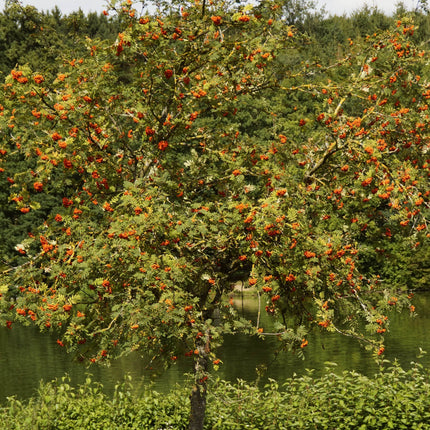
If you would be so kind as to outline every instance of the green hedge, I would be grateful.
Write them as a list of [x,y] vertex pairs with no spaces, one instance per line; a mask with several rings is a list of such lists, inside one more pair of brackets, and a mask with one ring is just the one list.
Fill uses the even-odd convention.
[[[211,383],[205,429],[266,429],[426,429],[430,428],[430,399],[429,371],[416,363],[411,370],[405,371],[396,364],[371,379],[354,372],[346,372],[341,375],[328,371],[324,377],[315,378],[310,375],[290,379],[281,386],[273,380],[262,389],[239,380],[235,385],[221,380]],[[101,429],[105,430],[130,429],[186,429],[189,412],[188,389],[177,387],[167,394],[160,394],[149,389],[139,396],[133,395],[133,387],[129,381],[118,385],[113,396],[109,397],[103,393],[102,387],[88,379],[84,384],[76,388],[69,385],[67,378],[41,385],[38,396],[24,402],[11,397],[0,410],[0,421],[4,430],[21,429]]]

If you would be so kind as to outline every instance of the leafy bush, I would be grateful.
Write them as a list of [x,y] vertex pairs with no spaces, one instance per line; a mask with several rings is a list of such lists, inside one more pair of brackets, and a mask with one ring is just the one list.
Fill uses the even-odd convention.
[[[329,371],[321,378],[313,378],[311,371],[307,376],[290,378],[281,386],[274,379],[262,389],[239,380],[236,384],[220,380],[212,382],[208,399],[205,428],[214,430],[253,429],[391,429],[422,429],[430,427],[429,371],[417,363],[408,371],[395,364],[370,379],[355,372],[345,372],[341,375]],[[139,396],[135,395],[130,379],[117,385],[114,395],[110,398],[103,393],[102,386],[88,378],[84,384],[76,388],[70,386],[68,377],[41,386],[37,397],[24,401],[9,397],[7,403],[0,411],[0,420],[4,430],[33,429],[68,429],[73,428],[86,429],[186,429],[188,425],[189,406],[189,393],[185,388],[175,387],[167,394],[161,394],[148,388]]]
[[411,371],[405,371],[396,365],[370,379],[355,372],[344,372],[341,376],[331,372],[320,378],[313,378],[309,375],[303,377],[289,379],[281,388],[274,380],[262,390],[239,383],[233,386],[222,381],[214,391],[225,395],[214,394],[208,413],[208,428],[217,429],[352,429],[394,429],[428,428],[430,424],[428,371],[417,365]]

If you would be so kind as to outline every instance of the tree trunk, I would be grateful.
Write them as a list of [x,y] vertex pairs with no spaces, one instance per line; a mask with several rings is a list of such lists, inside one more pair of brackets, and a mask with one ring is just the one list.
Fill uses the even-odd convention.
[[202,384],[198,384],[194,385],[192,390],[191,397],[191,412],[189,426],[189,430],[203,430],[204,424],[205,415],[206,407],[206,383]]
[[189,430],[203,430],[206,408],[207,384],[207,374],[209,351],[209,335],[206,340],[200,339],[200,343],[197,347],[199,354],[195,356],[194,377],[195,379],[190,398],[191,404],[191,410],[189,426]]

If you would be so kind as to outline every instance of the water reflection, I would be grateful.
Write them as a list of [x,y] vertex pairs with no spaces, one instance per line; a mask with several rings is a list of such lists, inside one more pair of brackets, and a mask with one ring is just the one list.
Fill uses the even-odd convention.
[[[117,382],[122,380],[125,374],[130,374],[137,383],[143,378],[145,384],[150,383],[150,376],[143,367],[143,361],[135,354],[114,361],[110,367],[93,366],[88,369],[76,363],[59,347],[51,336],[39,333],[36,329],[29,327],[21,328],[16,326],[11,330],[4,328],[0,329],[0,403],[7,396],[15,395],[23,399],[35,393],[41,380],[49,381],[69,374],[73,384],[84,383],[88,371],[93,375],[93,379],[102,382],[107,393],[112,393]],[[337,371],[354,370],[370,376],[378,369],[370,354],[366,351],[353,339],[334,334],[322,334],[317,331],[308,336],[309,343],[306,349],[306,359],[302,360],[294,354],[288,353],[276,354],[277,346],[276,337],[271,336],[263,340],[256,337],[238,336],[226,336],[224,344],[217,354],[224,363],[217,374],[221,378],[234,381],[238,378],[253,382],[257,378],[256,368],[262,365],[268,368],[264,378],[275,378],[280,381],[295,374],[302,375],[309,369],[314,369],[314,375],[323,374],[326,362],[335,362]],[[415,319],[406,314],[393,314],[386,344],[386,357],[390,360],[398,359],[402,366],[407,367],[416,359],[420,347],[430,352],[430,341],[427,335],[430,325],[430,293],[420,293],[414,302],[418,315]],[[154,388],[161,392],[166,391],[176,383],[185,381],[185,374],[191,372],[190,360],[180,360],[170,369],[154,381]],[[256,321],[259,303],[254,299],[236,299],[235,305],[243,311],[247,318]],[[261,314],[261,326],[269,329],[271,322],[264,310]],[[426,357],[421,362],[426,366],[430,366],[430,357]]]
[[[276,337],[268,336],[264,340],[254,337],[244,337],[227,336],[226,341],[219,354],[220,358],[225,362],[223,369],[223,378],[231,380],[238,378],[249,380],[255,379],[257,375],[255,368],[262,363],[268,367],[264,377],[269,378],[284,379],[295,374],[300,375],[304,374],[307,369],[314,369],[314,374],[320,374],[324,371],[326,362],[334,362],[339,372],[346,370],[355,370],[365,374],[373,374],[377,369],[377,365],[373,361],[371,353],[362,348],[356,340],[336,334],[326,333],[317,330],[307,336],[308,344],[306,348],[304,360],[293,353],[276,353],[278,346]],[[251,321],[256,322],[258,310],[258,301],[254,299],[240,299],[235,302],[236,307],[242,310],[244,316]],[[260,317],[260,325],[269,331],[273,323],[270,316],[263,312]]]

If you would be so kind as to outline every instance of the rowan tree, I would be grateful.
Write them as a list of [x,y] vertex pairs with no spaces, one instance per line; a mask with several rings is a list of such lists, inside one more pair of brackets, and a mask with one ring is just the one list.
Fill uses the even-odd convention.
[[368,274],[361,262],[375,243],[411,242],[419,248],[428,237],[428,82],[417,71],[425,69],[426,54],[412,43],[413,24],[400,21],[397,28],[370,38],[337,64],[325,65],[294,61],[306,39],[282,20],[282,9],[275,1],[246,6],[214,1],[210,3],[174,3],[152,14],[139,13],[129,1],[115,7],[125,25],[114,44],[89,44],[88,55],[63,63],[63,69],[53,81],[25,66],[11,72],[6,80],[1,105],[1,174],[8,176],[9,161],[18,155],[26,160],[28,168],[9,176],[11,197],[20,213],[28,213],[44,205],[44,196],[58,196],[58,212],[51,214],[16,250],[28,260],[3,272],[1,305],[10,328],[13,321],[36,324],[43,330],[57,330],[59,343],[85,362],[103,362],[132,351],[140,351],[150,365],[158,359],[167,365],[184,355],[195,362],[195,384],[192,390],[190,428],[203,428],[209,362],[217,365],[216,349],[225,333],[243,332],[264,336],[264,328],[242,320],[226,299],[237,279],[255,287],[275,321],[276,334],[285,349],[304,350],[308,328],[334,330],[365,342],[382,355],[388,308],[410,305],[406,294]]

